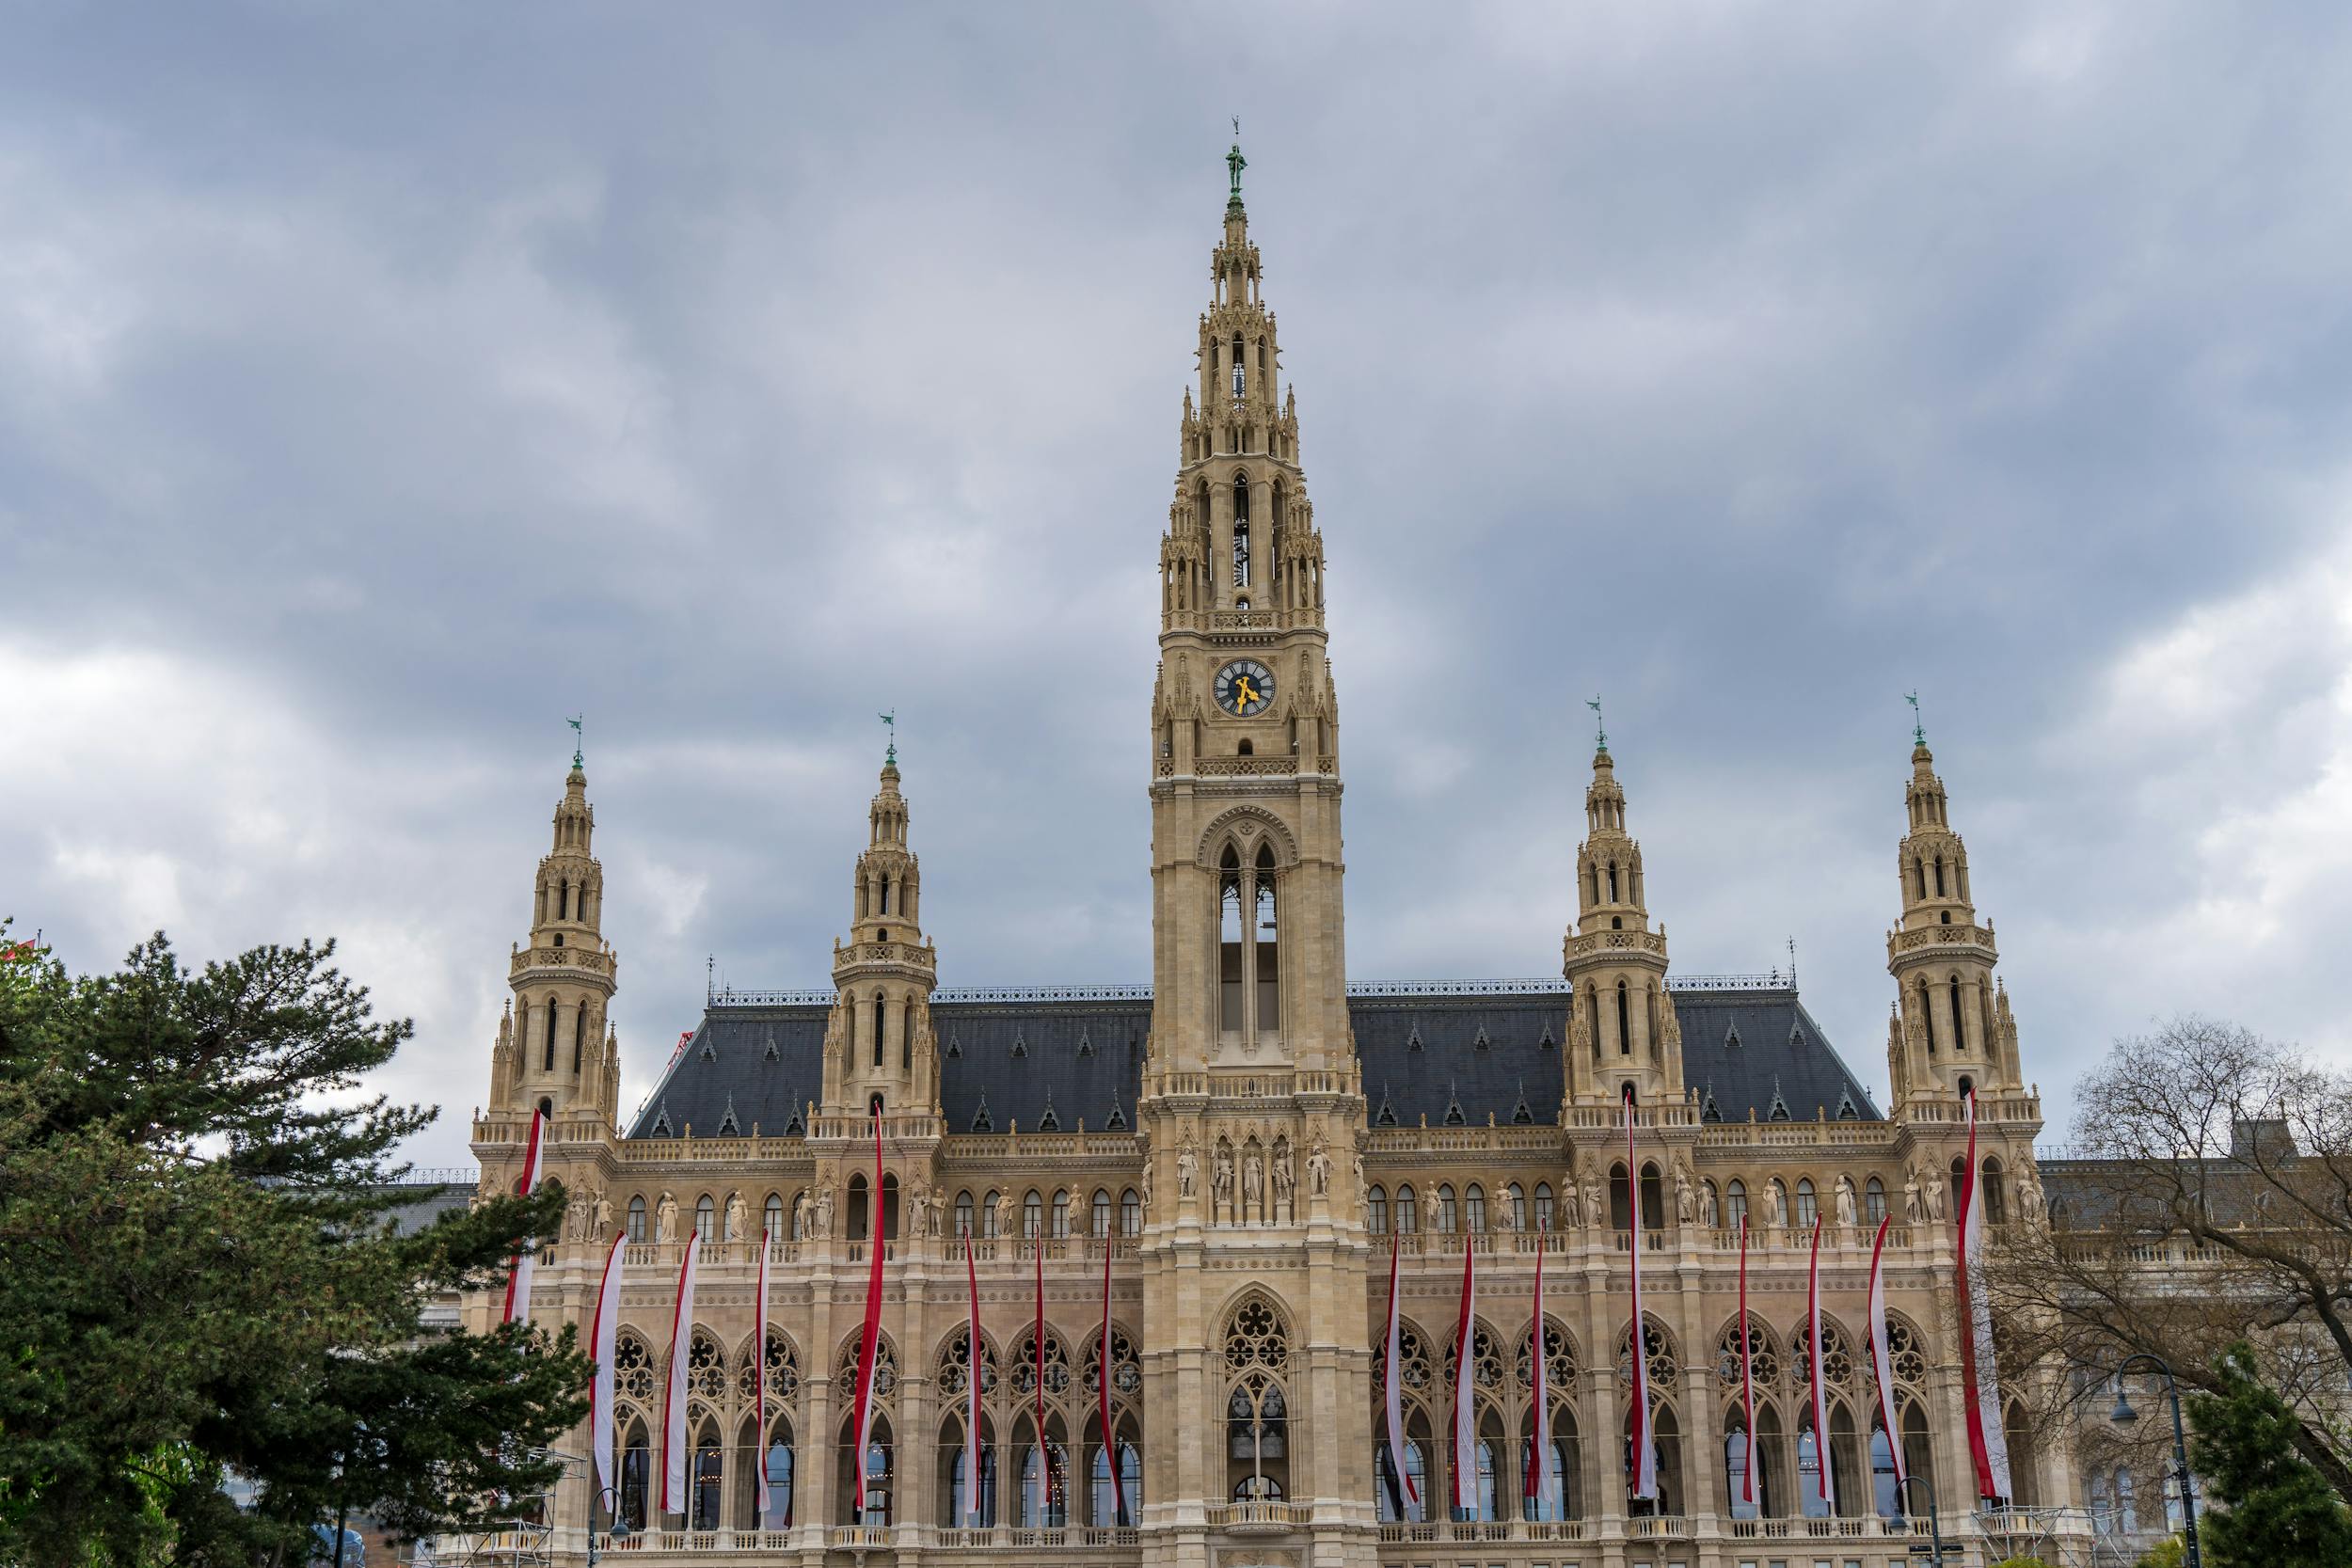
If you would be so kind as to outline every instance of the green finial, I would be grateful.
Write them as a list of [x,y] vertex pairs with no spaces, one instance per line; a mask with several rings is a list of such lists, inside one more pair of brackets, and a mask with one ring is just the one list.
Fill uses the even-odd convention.
[[1248,166],[1238,144],[1239,129],[1239,117],[1233,117],[1232,122],[1235,140],[1226,160],[1229,166],[1231,181],[1230,208],[1237,209],[1242,206],[1241,177],[1243,169]]
[[1606,755],[1608,750],[1606,734],[1602,717],[1601,702],[1598,696],[1586,701],[1586,705],[1593,710],[1596,716],[1597,738],[1597,754]]
[[879,718],[888,726],[889,741],[886,751],[886,765],[895,767],[896,761],[895,736],[895,709],[878,714]]
[[1920,718],[1919,701],[1915,689],[1905,693],[1905,700],[1913,707],[1915,718],[1915,745],[1924,746],[1924,732]]
[[582,728],[584,715],[569,717],[566,721],[575,733],[575,753],[572,766],[576,768],[582,767],[582,746],[583,742]]

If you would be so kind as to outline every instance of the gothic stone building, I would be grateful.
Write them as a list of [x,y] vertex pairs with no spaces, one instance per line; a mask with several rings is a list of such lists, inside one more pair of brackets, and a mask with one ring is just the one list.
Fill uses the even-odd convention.
[[[951,1553],[1142,1568],[1864,1566],[1897,1564],[1927,1527],[1896,1510],[1860,1321],[1873,1226],[1889,1210],[1895,1435],[1979,1561],[2006,1554],[1955,1501],[1972,1494],[1949,1297],[1961,1092],[1979,1094],[1994,1223],[2039,1205],[2031,1145],[2041,1118],[1944,788],[1923,743],[1912,752],[1886,953],[1894,995],[1883,1107],[1838,1057],[1787,977],[1676,975],[1610,752],[1597,751],[1558,976],[1432,985],[1349,984],[1343,938],[1340,714],[1325,618],[1324,553],[1235,170],[1199,334],[1161,561],[1160,666],[1138,769],[1151,799],[1154,973],[1148,988],[941,989],[899,768],[882,768],[826,991],[712,994],[703,1021],[625,1130],[610,1004],[619,980],[584,774],[575,757],[536,883],[473,1144],[490,1186],[516,1180],[534,1107],[552,1118],[546,1170],[574,1196],[569,1227],[538,1270],[537,1316],[587,1328],[606,1239],[628,1230],[613,1497],[576,1472],[552,1499],[556,1556],[619,1547],[649,1557],[914,1566]],[[660,1386],[683,1237],[705,1238],[691,1343],[688,1510],[658,1512]],[[1661,1499],[1628,1503],[1629,1213],[1641,1205]],[[1443,1442],[1464,1247],[1478,1251],[1476,1507],[1454,1510]],[[1400,1504],[1381,1446],[1381,1339],[1392,1242],[1401,1249],[1402,1399],[1419,1501]],[[862,1459],[846,1429],[870,1246],[887,1254],[879,1417]],[[1733,1359],[1739,1224],[1749,1219],[1760,1508],[1732,1501],[1747,1453]],[[1822,1214],[1828,1440],[1817,1444],[1805,1387],[1806,1242]],[[1534,1354],[1547,1357],[1562,1511],[1523,1497]],[[2016,1519],[2073,1493],[2067,1459],[2018,1430]],[[771,1331],[753,1343],[752,1292],[762,1222],[773,1232]],[[1033,1291],[1041,1260],[1045,1318],[1043,1444],[1035,1420]],[[1618,1103],[1628,1085],[1638,1101],[1638,1170],[1627,1170]],[[982,1343],[968,1342],[965,1232],[982,1296]],[[1106,1251],[1113,1326],[1106,1374],[1098,1334]],[[966,1499],[961,1453],[982,1445],[981,1497]],[[1537,1253],[1548,1253],[1546,1322],[1530,1322]],[[1107,1452],[1094,1411],[1105,1374],[1117,1439]],[[1824,1447],[1838,1503],[1808,1498]],[[982,1430],[964,1430],[965,1387],[982,1379]],[[873,1106],[880,1105],[884,1172],[873,1191]],[[751,1408],[753,1357],[767,1363],[765,1405]],[[850,1501],[857,1463],[872,1486],[863,1517]]]

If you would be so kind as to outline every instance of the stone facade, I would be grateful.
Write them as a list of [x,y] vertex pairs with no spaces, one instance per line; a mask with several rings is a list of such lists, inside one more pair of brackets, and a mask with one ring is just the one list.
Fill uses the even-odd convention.
[[[625,1495],[598,1498],[580,1469],[553,1498],[555,1554],[621,1546],[644,1556],[917,1563],[950,1554],[1166,1566],[1896,1564],[1925,1523],[1881,1517],[1861,1309],[1874,1221],[1887,1211],[1900,1438],[1973,1550],[1992,1544],[1954,1501],[1971,1493],[1949,1307],[1960,1091],[1978,1091],[1996,1220],[2031,1212],[2040,1109],[1928,748],[1914,751],[1888,966],[1897,985],[1884,1116],[1835,1057],[1784,976],[1673,977],[1612,753],[1597,750],[1561,974],[1545,980],[1353,990],[1346,983],[1338,705],[1324,615],[1324,559],[1240,190],[1237,151],[1161,552],[1160,658],[1144,763],[1152,811],[1153,974],[1150,989],[940,992],[898,767],[883,766],[827,993],[721,994],[625,1132],[607,1007],[617,981],[580,758],[567,779],[472,1138],[488,1188],[515,1180],[532,1108],[551,1114],[547,1172],[576,1196],[569,1224],[538,1270],[538,1317],[586,1330],[604,1240],[628,1228],[618,1431]],[[643,1481],[659,1465],[658,1398],[681,1246],[693,1232],[706,1249],[690,1361],[693,1459],[688,1515],[656,1516]],[[1655,1509],[1626,1499],[1629,1205],[1645,1212],[1646,1299],[1663,1496]],[[1450,1518],[1441,1443],[1464,1246],[1481,1266],[1471,1356],[1482,1452],[1478,1518]],[[852,1518],[847,1392],[873,1245],[887,1252],[875,1507]],[[1820,1212],[1836,1513],[1809,1518],[1799,1494],[1812,1453],[1802,1344],[1810,1223]],[[1733,1361],[1741,1213],[1753,1229],[1748,1266],[1765,1506],[1747,1518],[1728,1501],[1739,1402]],[[1403,1394],[1421,1502],[1399,1511],[1380,1456],[1380,1336],[1393,1249],[1404,1317]],[[1540,1249],[1563,1518],[1521,1500],[1531,1420],[1531,1291]],[[1112,1420],[1128,1467],[1128,1514],[1114,1518],[1096,1403],[1107,1253]],[[961,1497],[963,1391],[977,1367],[984,1392],[984,1497],[977,1521]],[[2018,1435],[2019,1506],[2071,1497],[2069,1462]],[[1041,1278],[1051,1497],[1037,1497],[1033,1323]],[[763,1227],[774,1227],[771,1340],[751,1344],[753,1273]],[[967,1344],[966,1230],[984,1314],[979,1354]],[[1618,1103],[1635,1094],[1638,1172],[1628,1175]],[[753,1354],[768,1358],[768,1408],[748,1410]],[[777,1480],[769,1514],[755,1516],[753,1465]],[[2027,1546],[2042,1516],[2022,1512],[2000,1544]],[[878,1106],[884,1178],[870,1191]]]

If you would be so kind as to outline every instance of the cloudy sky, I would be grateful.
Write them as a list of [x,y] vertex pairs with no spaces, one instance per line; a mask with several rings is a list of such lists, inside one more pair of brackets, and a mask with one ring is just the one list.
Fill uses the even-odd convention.
[[2352,1063],[2340,975],[2352,913],[2352,12],[2124,4],[1049,8],[20,7],[0,62],[0,908],[89,968],[163,927],[193,956],[314,934],[420,1032],[386,1086],[449,1108],[416,1157],[456,1164],[571,742],[564,716],[583,711],[632,1107],[717,974],[738,985],[822,985],[892,706],[945,984],[1147,980],[1147,756],[1157,555],[1234,113],[1326,547],[1347,782],[1350,971],[1391,979],[1556,974],[1591,737],[1581,699],[1598,690],[1678,970],[1761,971],[1796,951],[1807,1004],[1866,1080],[1884,1089],[1884,952],[1915,686],[2058,1138],[2074,1080],[2114,1037],[2180,1008],[2217,1012]]

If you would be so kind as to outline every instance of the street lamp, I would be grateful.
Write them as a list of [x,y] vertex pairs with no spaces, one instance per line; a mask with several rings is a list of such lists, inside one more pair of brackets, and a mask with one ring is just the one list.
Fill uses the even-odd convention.
[[595,1490],[592,1499],[592,1512],[587,1544],[587,1568],[594,1568],[596,1560],[596,1532],[594,1528],[593,1513],[596,1506],[604,1506],[610,1524],[609,1534],[616,1540],[626,1540],[629,1533],[628,1523],[622,1513],[622,1498],[618,1487],[605,1486]]
[[2127,1356],[2114,1371],[2118,1397],[2109,1420],[2127,1429],[2136,1423],[2139,1415],[2129,1402],[2123,1382],[2125,1371],[2136,1362],[2146,1361],[2163,1375],[2169,1399],[2174,1434],[2174,1452],[2177,1479],[2184,1510],[2184,1535],[2186,1568],[2202,1568],[2197,1530],[2193,1481],[2185,1450],[2181,1402],[2176,1382],[2169,1364],[2153,1354],[2142,1352]]
[[1928,1496],[1928,1511],[1931,1537],[1931,1568],[1943,1568],[1943,1552],[1933,1483],[1931,1477],[1923,1473],[1914,1473],[1906,1476],[1899,1486],[1899,1503],[1904,1501],[1912,1485],[1925,1486]]

